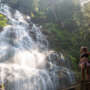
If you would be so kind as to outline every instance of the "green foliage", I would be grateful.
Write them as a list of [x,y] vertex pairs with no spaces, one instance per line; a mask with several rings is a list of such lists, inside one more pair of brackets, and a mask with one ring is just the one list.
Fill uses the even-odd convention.
[[0,27],[2,28],[7,25],[7,19],[4,15],[0,14]]
[[[77,61],[75,57],[71,56],[70,57],[71,61],[72,60],[73,69],[76,70],[78,69],[79,64],[77,64],[77,62],[75,61]],[[78,59],[78,61],[79,61],[79,60]]]

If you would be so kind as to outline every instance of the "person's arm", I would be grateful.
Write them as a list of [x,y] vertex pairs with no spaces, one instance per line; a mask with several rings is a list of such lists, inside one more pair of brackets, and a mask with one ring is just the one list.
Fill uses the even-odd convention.
[[88,52],[88,55],[90,55],[90,52]]

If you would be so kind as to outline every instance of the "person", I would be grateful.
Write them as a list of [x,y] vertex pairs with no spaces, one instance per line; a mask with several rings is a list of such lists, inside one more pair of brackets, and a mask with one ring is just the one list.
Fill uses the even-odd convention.
[[89,69],[90,68],[86,66],[90,66],[87,64],[89,64],[88,60],[89,61],[90,52],[88,52],[88,48],[86,47],[81,47],[80,50],[80,66],[81,70],[82,80],[85,80],[85,69],[87,72],[86,76],[87,74],[87,81],[89,78],[89,73],[88,75]]

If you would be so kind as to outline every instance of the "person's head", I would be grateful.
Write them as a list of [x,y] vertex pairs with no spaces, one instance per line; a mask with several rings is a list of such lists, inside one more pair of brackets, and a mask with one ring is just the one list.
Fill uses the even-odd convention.
[[87,53],[88,52],[88,48],[83,46],[80,48],[80,53]]

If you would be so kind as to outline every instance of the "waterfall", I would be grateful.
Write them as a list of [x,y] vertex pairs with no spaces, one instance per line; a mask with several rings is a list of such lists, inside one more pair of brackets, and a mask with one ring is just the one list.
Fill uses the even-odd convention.
[[28,16],[26,16],[21,13],[17,10],[13,10],[8,6],[4,4],[0,4],[0,13],[4,14],[7,18],[8,20],[8,25],[5,27],[4,27],[2,32],[0,32],[0,84],[5,84],[5,86],[6,90],[56,90],[56,89],[59,85],[59,78],[58,73],[61,69],[61,72],[64,72],[65,74],[64,76],[68,78],[68,82],[72,83],[73,78],[71,77],[72,73],[67,69],[63,67],[60,67],[55,64],[52,62],[52,58],[48,55],[50,55],[48,47],[48,41],[45,36],[45,35],[41,34],[43,33],[39,30],[41,29],[31,22],[31,18]]

